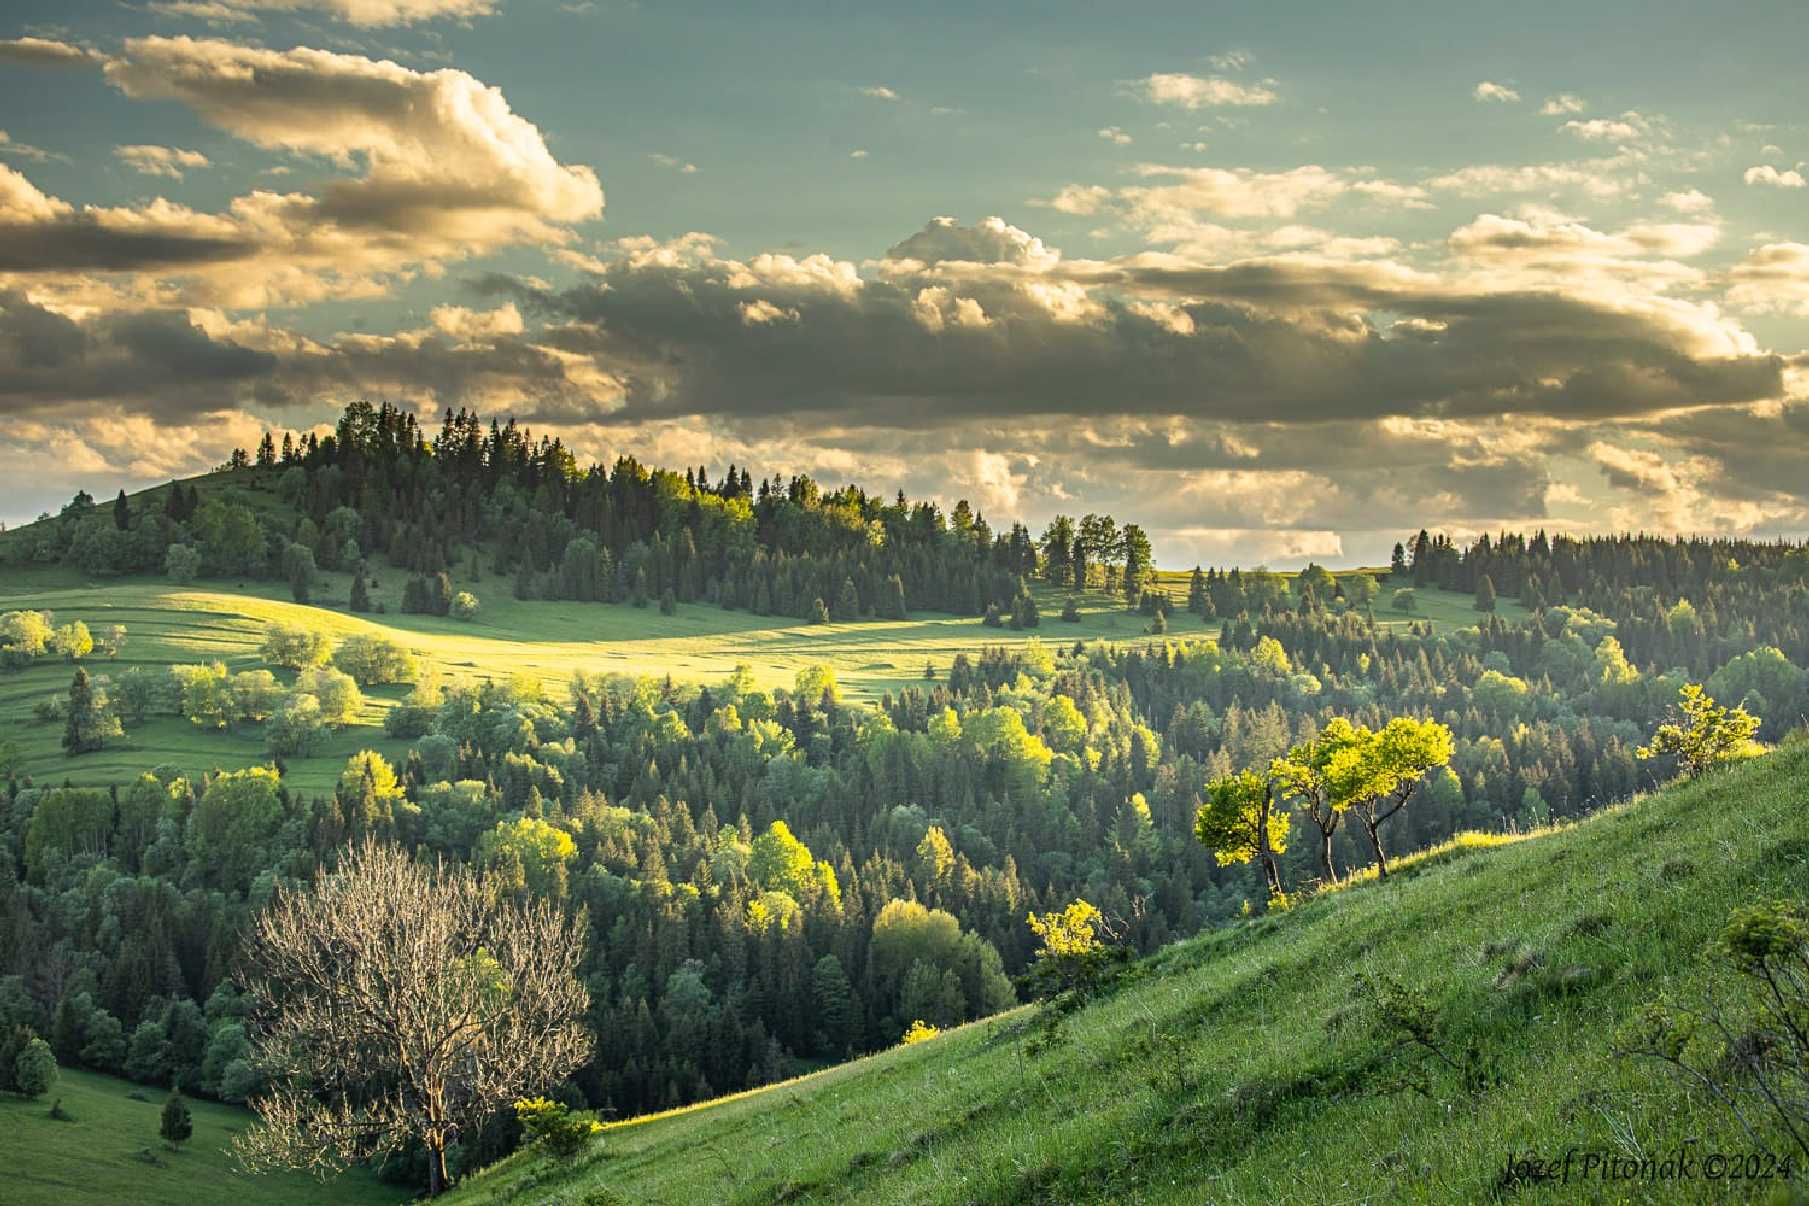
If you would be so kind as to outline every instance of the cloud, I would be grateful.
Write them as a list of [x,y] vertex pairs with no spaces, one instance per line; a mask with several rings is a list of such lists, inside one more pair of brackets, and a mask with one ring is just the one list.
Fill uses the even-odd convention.
[[1027,266],[1039,269],[1050,267],[1060,260],[1060,252],[1047,247],[1041,239],[994,216],[989,216],[974,226],[964,228],[955,217],[940,216],[933,219],[921,230],[896,244],[885,253],[885,264],[907,268],[953,262]]
[[[825,422],[872,422],[885,413],[932,425],[985,416],[1177,414],[1203,421],[1299,423],[1406,416],[1467,420],[1506,415],[1598,420],[1680,407],[1740,403],[1779,395],[1781,366],[1687,307],[1611,294],[1574,296],[1524,283],[1497,291],[1475,283],[1476,270],[1455,267],[1449,279],[1393,266],[1282,255],[1211,267],[1149,254],[1108,261],[1076,261],[1025,252],[1023,240],[994,229],[992,246],[979,246],[979,233],[942,219],[892,249],[875,278],[831,288],[833,261],[802,272],[803,261],[761,264],[720,258],[704,242],[657,262],[643,249],[615,258],[601,283],[560,290],[498,280],[491,286],[529,313],[584,334],[584,347],[622,386],[617,419],[650,422],[697,414],[746,419],[815,413]],[[780,344],[758,334],[781,313],[789,333]],[[1620,252],[1638,252],[1639,235],[1611,237]]]
[[24,159],[35,161],[43,161],[53,157],[50,153],[38,147],[13,140],[8,132],[0,129],[0,155],[12,155]]
[[1712,213],[1715,203],[1713,198],[1695,188],[1667,193],[1660,198],[1660,203],[1679,213],[1692,216]]
[[32,65],[61,66],[86,66],[104,61],[105,55],[62,41],[31,36],[19,38],[0,40],[0,61]]
[[1512,87],[1490,81],[1483,81],[1475,86],[1472,93],[1474,99],[1480,102],[1517,103],[1522,99],[1520,93]]
[[1098,137],[1118,145],[1130,145],[1135,141],[1133,137],[1117,126],[1109,126],[1098,130]]
[[1235,50],[1218,54],[1209,55],[1206,60],[1209,65],[1220,71],[1240,71],[1246,69],[1254,59],[1248,51]]
[[367,28],[403,26],[443,19],[465,20],[492,15],[496,11],[497,0],[172,0],[151,7],[170,15],[197,17],[213,20],[249,19],[257,12],[319,13],[355,26]]
[[1746,169],[1743,178],[1748,185],[1753,185],[1795,189],[1805,187],[1805,178],[1798,170],[1780,170],[1770,165],[1760,165]]
[[889,101],[895,101],[900,99],[899,94],[892,88],[881,85],[870,85],[860,88],[862,94],[871,98]]
[[1244,84],[1221,77],[1203,77],[1179,73],[1155,73],[1129,86],[1134,94],[1151,103],[1176,106],[1189,110],[1216,107],[1250,107],[1271,105],[1278,101],[1279,96],[1267,82],[1259,84]]
[[204,154],[195,151],[157,145],[133,144],[114,147],[114,155],[134,170],[142,174],[181,180],[186,170],[209,167],[210,162]]
[[[256,191],[237,197],[220,213],[204,213],[161,199],[139,206],[80,208],[47,196],[18,174],[0,167],[0,271],[40,274],[91,272],[156,274],[163,304],[254,306],[380,295],[398,278],[511,245],[559,246],[570,239],[570,226],[601,215],[603,192],[590,168],[558,163],[535,126],[512,112],[501,92],[456,69],[417,72],[391,62],[304,48],[276,51],[187,37],[133,39],[103,66],[107,80],[131,99],[180,101],[212,125],[260,148],[291,153],[332,172],[315,193]],[[179,172],[185,161],[150,151],[131,151],[130,162]]]
[[1586,103],[1581,97],[1568,93],[1565,93],[1546,98],[1539,111],[1542,116],[1559,116],[1582,112],[1586,107]]
[[1809,244],[1794,242],[1777,242],[1764,245],[1751,251],[1728,271],[1728,300],[1731,304],[1754,312],[1788,314],[1809,317]]
[[1565,122],[1560,130],[1584,141],[1630,141],[1644,136],[1649,131],[1649,122],[1637,112],[1630,111],[1618,119],[1606,119],[1600,118],[1584,120],[1575,119]]
[[694,174],[699,170],[694,164],[664,153],[653,153],[648,156],[652,161],[661,166],[673,169],[683,174]]
[[869,151],[863,148],[857,148],[849,152],[849,157],[853,159],[865,159],[869,157]]

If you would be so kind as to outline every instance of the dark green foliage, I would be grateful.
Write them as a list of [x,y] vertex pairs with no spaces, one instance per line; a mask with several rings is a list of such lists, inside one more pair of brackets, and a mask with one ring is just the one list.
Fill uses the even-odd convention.
[[1475,610],[1482,612],[1493,612],[1496,608],[1496,593],[1494,583],[1488,575],[1484,574],[1477,581],[1475,589]]
[[193,1135],[193,1121],[190,1109],[178,1090],[173,1088],[160,1111],[159,1134],[164,1141],[178,1147]]
[[47,1093],[55,1082],[57,1073],[57,1062],[49,1044],[41,1038],[33,1036],[24,1042],[13,1062],[12,1089],[26,1098],[37,1098]]
[[67,712],[62,745],[65,752],[73,756],[102,749],[107,738],[121,735],[122,729],[105,693],[95,690],[85,669],[77,667],[65,705]]

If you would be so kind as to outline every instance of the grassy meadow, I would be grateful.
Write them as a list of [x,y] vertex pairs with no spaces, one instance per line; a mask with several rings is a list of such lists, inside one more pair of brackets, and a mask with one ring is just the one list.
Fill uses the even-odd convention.
[[[227,1149],[232,1135],[252,1121],[250,1112],[190,1097],[194,1134],[179,1150],[171,1150],[158,1136],[164,1091],[92,1073],[63,1068],[51,1092],[37,1101],[0,1093],[0,1201],[10,1206],[54,1206],[74,1200],[156,1206],[240,1206],[253,1202],[270,1206],[328,1201],[349,1206],[405,1201],[408,1191],[382,1184],[371,1173],[350,1173],[326,1185],[302,1174],[246,1174],[237,1170]],[[49,1117],[52,1102],[59,1101],[68,1121]]]
[[[343,637],[358,632],[385,632],[451,678],[504,679],[524,675],[559,693],[574,670],[706,682],[725,678],[744,663],[761,686],[789,686],[800,668],[819,662],[833,666],[845,697],[867,701],[922,680],[927,665],[942,676],[959,653],[975,658],[986,645],[1019,643],[1128,642],[1148,639],[1148,621],[1101,592],[1084,595],[1078,624],[1059,620],[1066,592],[1041,591],[1043,624],[1033,631],[986,627],[979,618],[920,612],[902,621],[815,624],[698,604],[680,604],[672,617],[651,606],[514,599],[506,577],[456,582],[479,596],[483,610],[472,622],[399,612],[404,573],[383,569],[372,596],[386,611],[358,616],[344,609],[351,583],[345,574],[323,574],[313,605],[296,605],[282,582],[209,581],[183,585],[148,577],[93,581],[65,567],[0,570],[0,610],[46,609],[61,623],[80,619],[96,632],[116,622],[127,627],[127,644],[117,660],[95,654],[85,661],[92,673],[218,660],[234,671],[260,667],[259,646],[270,622],[305,624]],[[31,707],[41,698],[67,689],[71,667],[45,658],[20,672],[0,674],[0,739],[18,744],[23,772],[55,782],[114,784],[165,761],[192,771],[253,765],[267,760],[261,726],[226,732],[201,731],[179,717],[154,716],[98,752],[69,760],[60,748],[61,725],[34,720]],[[327,790],[351,753],[370,747],[399,762],[408,743],[387,738],[381,728],[383,712],[406,694],[406,686],[369,688],[362,723],[331,734],[311,757],[287,759],[290,782],[300,790]],[[1423,589],[1413,616],[1378,605],[1375,618],[1386,627],[1426,619],[1441,627],[1469,626],[1478,620],[1467,595]],[[1216,635],[1219,625],[1178,611],[1169,621],[1171,638]],[[1516,604],[1502,600],[1504,618],[1520,614]],[[1187,575],[1177,576],[1184,599]]]
[[[452,1197],[459,1206],[519,1201],[554,1204],[853,1201],[881,1203],[1164,1202],[1267,1203],[1677,1201],[1764,1200],[1774,1186],[1752,1182],[1513,1182],[1503,1176],[1509,1152],[1561,1157],[1567,1147],[1639,1157],[1690,1145],[1699,1155],[1755,1149],[1728,1115],[1652,1065],[1612,1053],[1613,1031],[1647,1002],[1671,993],[1693,998],[1725,976],[1705,954],[1734,907],[1779,895],[1801,896],[1809,879],[1809,743],[1799,741],[1765,757],[1526,838],[1472,837],[1402,861],[1386,884],[1370,880],[1166,949],[1133,967],[1119,989],[1067,1018],[1047,1044],[1036,1011],[1024,1007],[924,1042],[751,1093],[611,1126],[575,1167],[557,1166],[539,1152],[521,1153],[473,1178]],[[1367,1028],[1352,985],[1356,972],[1393,976],[1432,1003],[1436,1041],[1450,1051],[1475,1050],[1483,1075],[1469,1087],[1423,1052],[1393,1050]]]

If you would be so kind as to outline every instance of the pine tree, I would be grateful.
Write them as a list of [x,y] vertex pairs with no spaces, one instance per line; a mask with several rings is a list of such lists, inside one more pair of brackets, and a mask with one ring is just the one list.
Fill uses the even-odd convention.
[[122,531],[128,530],[130,526],[130,507],[123,487],[119,492],[114,503],[113,516],[116,529]]
[[371,611],[371,602],[366,583],[362,565],[355,570],[350,592],[349,609],[354,612],[363,613]]

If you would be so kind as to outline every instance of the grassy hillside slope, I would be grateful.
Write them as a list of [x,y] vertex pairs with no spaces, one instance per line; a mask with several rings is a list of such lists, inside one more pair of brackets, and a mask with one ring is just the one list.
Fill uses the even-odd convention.
[[[475,1177],[452,1199],[462,1206],[518,1200],[538,1203],[1200,1201],[1235,1203],[1473,1202],[1491,1200],[1510,1151],[1560,1156],[1566,1147],[1644,1156],[1692,1141],[1698,1154],[1752,1150],[1729,1118],[1650,1065],[1615,1057],[1609,1040],[1617,1024],[1664,992],[1697,993],[1717,975],[1705,952],[1737,904],[1809,891],[1809,743],[1797,742],[1761,759],[1526,839],[1467,839],[1403,862],[1388,883],[1366,883],[1169,948],[1135,967],[1120,989],[1065,1020],[1058,1040],[1039,1048],[1037,1015],[1024,1008],[919,1044],[734,1098],[612,1126],[577,1167],[555,1167],[540,1153],[523,1153]],[[1434,1003],[1436,1041],[1454,1053],[1472,1044],[1491,1076],[1479,1089],[1433,1067],[1427,1095],[1400,1086],[1430,1064],[1418,1054],[1397,1054],[1365,1024],[1352,983],[1357,972],[1394,977]],[[1518,1203],[1720,1201],[1764,1196],[1770,1187],[1700,1181],[1513,1185],[1504,1196]]]
[[[194,1134],[180,1151],[170,1151],[157,1136],[164,1093],[105,1076],[65,1069],[46,1098],[30,1101],[0,1093],[0,1201],[12,1206],[46,1206],[73,1201],[132,1203],[144,1206],[238,1206],[252,1202],[279,1205],[331,1201],[349,1206],[406,1201],[407,1190],[383,1185],[368,1173],[350,1174],[326,1186],[302,1174],[252,1176],[237,1171],[226,1148],[232,1134],[250,1123],[253,1117],[242,1109],[190,1098]],[[48,1117],[52,1099],[59,1099],[69,1122]]]

